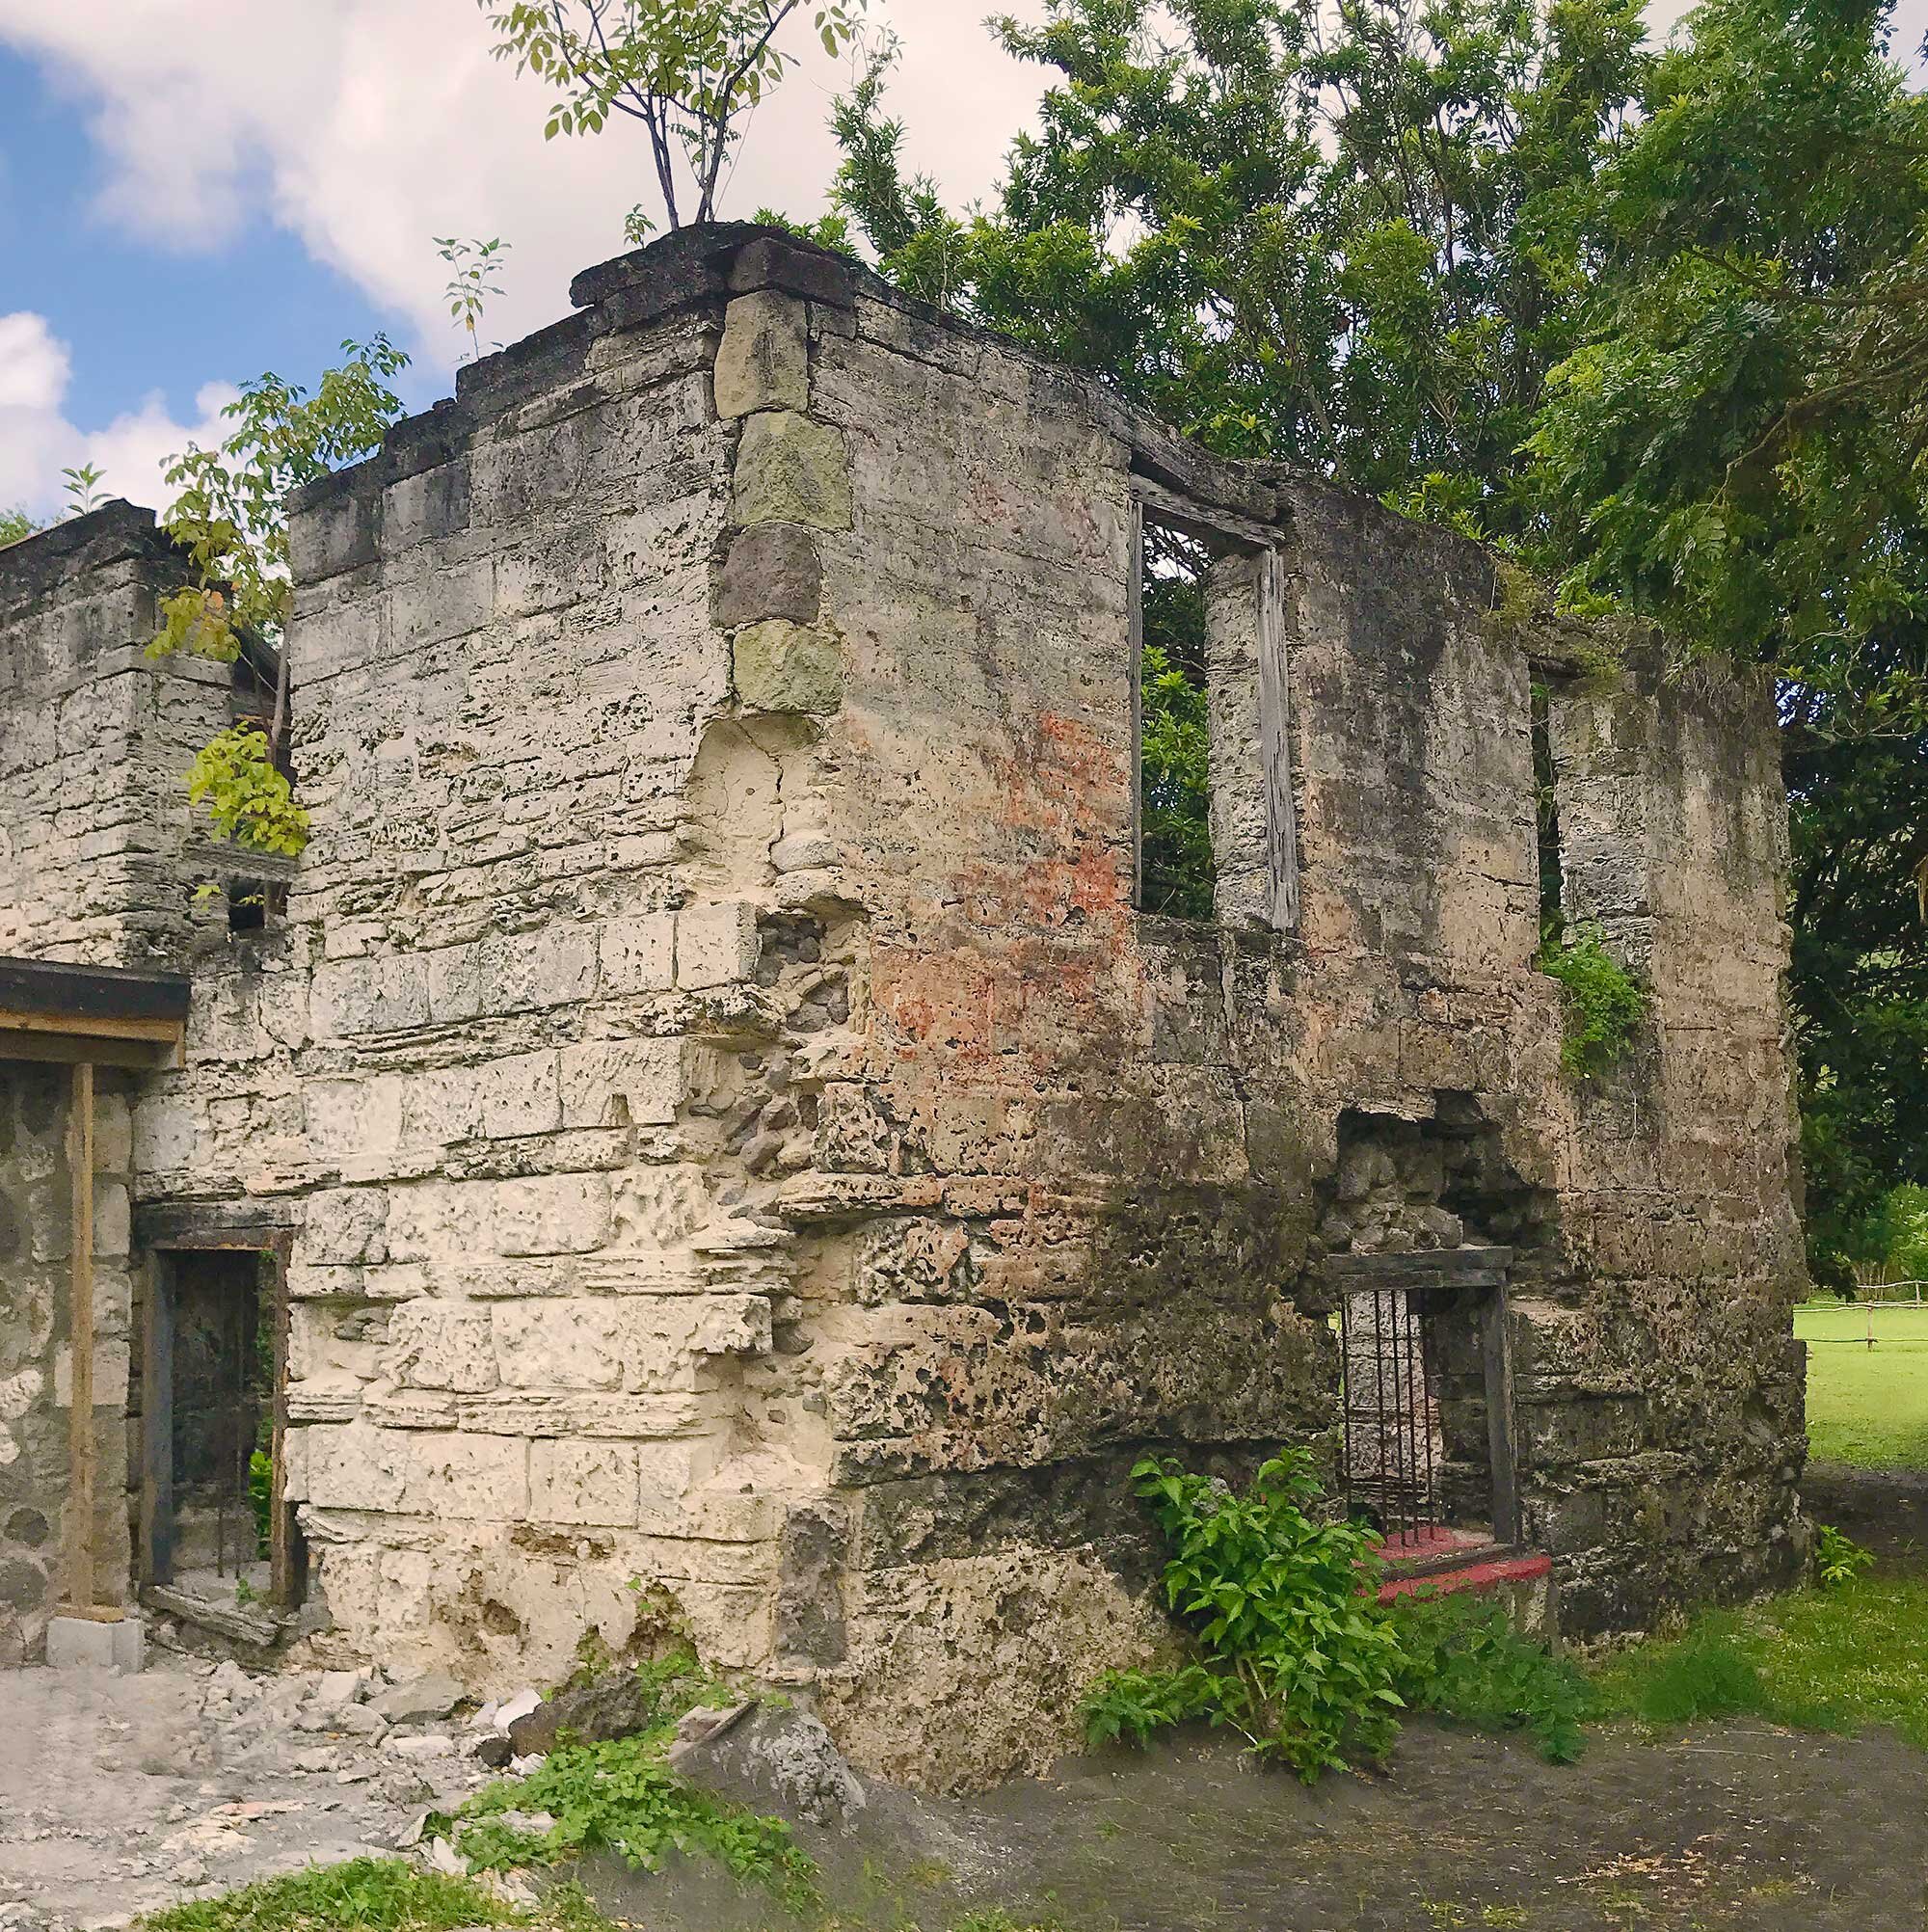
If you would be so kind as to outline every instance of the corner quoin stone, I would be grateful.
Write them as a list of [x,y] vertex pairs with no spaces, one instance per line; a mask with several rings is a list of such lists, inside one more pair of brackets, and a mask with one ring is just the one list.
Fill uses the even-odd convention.
[[852,496],[846,453],[840,431],[794,413],[779,411],[754,415],[746,420],[735,470],[735,520],[740,527],[769,523],[785,523],[823,529],[850,529],[852,523]]
[[790,523],[765,523],[736,534],[718,576],[714,601],[715,620],[721,628],[732,629],[771,619],[785,619],[797,624],[815,624],[821,612],[823,570],[816,543],[808,529]]
[[734,643],[734,677],[738,698],[750,710],[776,712],[835,712],[842,703],[842,667],[839,641],[834,631],[777,619],[750,625],[737,631]]
[[804,411],[809,400],[807,318],[803,305],[772,290],[739,296],[730,304],[713,371],[714,398],[718,416],[727,420],[763,411]]

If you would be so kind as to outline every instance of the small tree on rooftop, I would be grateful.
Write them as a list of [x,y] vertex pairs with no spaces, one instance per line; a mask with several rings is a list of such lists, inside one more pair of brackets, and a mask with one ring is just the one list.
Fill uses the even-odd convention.
[[289,718],[289,667],[282,642],[291,604],[286,499],[294,490],[375,449],[402,407],[388,384],[409,362],[406,356],[380,334],[367,343],[343,342],[343,362],[324,374],[313,392],[270,372],[248,384],[223,413],[236,427],[214,450],[190,445],[171,462],[164,480],[177,495],[162,524],[187,553],[196,577],[161,605],[162,628],[147,648],[151,658],[185,654],[232,664],[252,640],[276,653],[276,687],[269,723],[241,722],[221,733],[199,752],[187,780],[191,802],[207,802],[217,834],[256,850],[296,856],[307,842],[307,819],[282,770]]
[[[685,225],[676,162],[680,151],[694,180],[694,224],[712,221],[727,167],[749,114],[796,63],[783,42],[787,30],[807,15],[825,51],[834,57],[850,40],[867,0],[476,0],[498,37],[493,52],[551,86],[555,95],[546,121],[545,138],[600,132],[613,113],[637,121],[648,135],[659,193],[672,230]],[[632,238],[648,225],[631,214]]]

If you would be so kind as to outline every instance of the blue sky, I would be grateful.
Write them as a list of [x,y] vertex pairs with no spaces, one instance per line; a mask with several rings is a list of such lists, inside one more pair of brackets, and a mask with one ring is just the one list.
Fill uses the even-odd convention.
[[157,389],[181,420],[203,384],[275,368],[287,374],[321,368],[343,337],[412,329],[405,311],[372,302],[349,277],[315,260],[293,234],[275,226],[258,204],[243,228],[208,253],[151,243],[95,209],[106,173],[69,85],[64,88],[25,56],[0,49],[0,312],[28,309],[46,316],[72,352],[66,410],[78,423],[105,423]]
[[[266,368],[310,382],[344,339],[385,330],[416,360],[401,389],[411,408],[447,391],[460,344],[446,317],[435,235],[505,238],[505,290],[488,317],[488,335],[509,341],[567,312],[570,276],[623,250],[624,214],[653,195],[645,147],[626,122],[590,141],[543,143],[546,91],[494,59],[473,0],[0,0],[0,508],[59,509],[61,467],[92,460],[107,470],[105,489],[161,508],[161,465],[192,436],[211,442],[232,385]],[[870,0],[904,42],[891,103],[910,126],[907,159],[959,206],[990,189],[1009,136],[1031,116],[1040,77],[995,47],[980,21],[991,0]],[[723,213],[743,216],[767,203],[803,217],[817,211],[836,159],[825,122],[848,73],[814,51],[759,113]],[[1913,52],[1928,25],[1928,0],[1899,0],[1897,42]],[[1664,27],[1686,0],[1650,0],[1649,19]],[[1046,0],[1003,0],[1022,16],[1038,17]]]

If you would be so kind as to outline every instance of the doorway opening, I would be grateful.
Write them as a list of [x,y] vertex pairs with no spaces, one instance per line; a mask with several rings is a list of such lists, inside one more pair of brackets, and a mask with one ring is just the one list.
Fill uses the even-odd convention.
[[154,1252],[143,1313],[138,1402],[142,1443],[139,1508],[142,1582],[188,1598],[240,1609],[255,1603],[292,1608],[287,1529],[281,1519],[277,1430],[281,1351],[278,1345],[279,1258],[275,1251],[242,1248],[180,1248]]

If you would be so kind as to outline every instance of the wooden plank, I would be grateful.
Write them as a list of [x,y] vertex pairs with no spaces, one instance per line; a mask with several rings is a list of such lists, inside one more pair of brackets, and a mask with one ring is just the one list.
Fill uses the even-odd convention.
[[135,1209],[134,1235],[136,1248],[146,1250],[214,1250],[263,1249],[288,1237],[288,1204],[243,1199],[227,1201],[148,1202]]
[[73,1069],[68,1124],[68,1160],[71,1200],[69,1317],[69,1481],[67,1510],[67,1601],[77,1609],[91,1609],[94,1601],[94,1526],[96,1477],[96,1450],[94,1410],[94,1067],[83,1061]]
[[172,1018],[37,1011],[0,1007],[0,1031],[59,1035],[89,1040],[120,1040],[147,1042],[172,1047],[184,1037],[184,1022]]
[[133,968],[101,967],[9,956],[0,958],[0,1010],[56,1016],[76,1021],[104,1017],[143,1019],[184,1023],[190,1010],[191,981],[181,975]]
[[272,1324],[272,1392],[270,1549],[271,1600],[279,1610],[291,1611],[298,1607],[302,1587],[300,1540],[293,1508],[282,1496],[288,1410],[287,1395],[290,1304],[286,1285],[292,1237],[283,1235],[264,1258],[271,1277],[271,1306],[264,1312]]
[[174,1287],[173,1264],[166,1254],[154,1254],[148,1265],[143,1327],[142,1390],[141,1578],[147,1584],[164,1584],[172,1580],[174,1538],[174,1511],[173,1491],[173,1433]]
[[1486,1386],[1495,1542],[1515,1543],[1521,1534],[1513,1428],[1514,1406],[1510,1354],[1508,1299],[1504,1286],[1485,1298],[1481,1336]]
[[1295,932],[1299,923],[1300,902],[1298,839],[1292,770],[1290,685],[1287,643],[1285,561],[1281,550],[1272,546],[1264,551],[1257,574],[1259,716],[1265,785],[1270,924],[1278,932]]
[[1142,910],[1144,901],[1143,845],[1143,716],[1142,688],[1144,570],[1144,517],[1142,500],[1135,495],[1129,523],[1130,558],[1128,570],[1131,777],[1132,905]]
[[179,1033],[169,1039],[107,1039],[94,1035],[0,1027],[0,1060],[73,1065],[86,1061],[97,1065],[142,1070],[169,1067],[182,1062],[183,1035]]
[[1155,520],[1219,550],[1228,548],[1250,550],[1270,548],[1277,543],[1278,531],[1258,521],[1213,504],[1202,502],[1143,475],[1135,473],[1130,481],[1141,515],[1148,511]]

